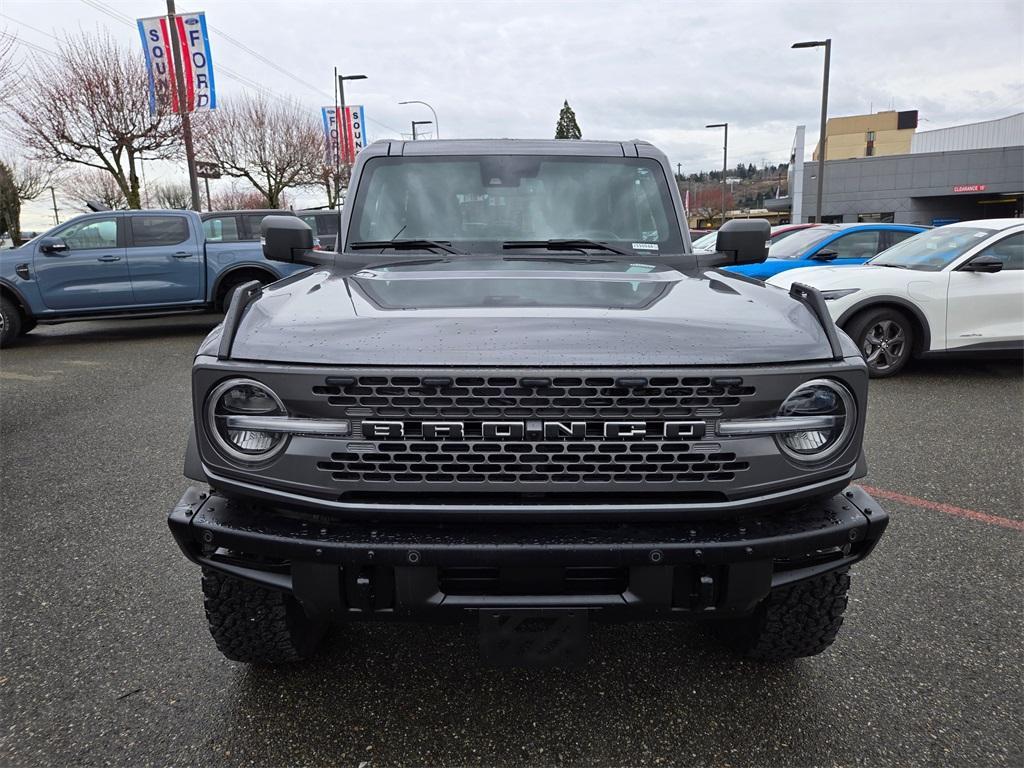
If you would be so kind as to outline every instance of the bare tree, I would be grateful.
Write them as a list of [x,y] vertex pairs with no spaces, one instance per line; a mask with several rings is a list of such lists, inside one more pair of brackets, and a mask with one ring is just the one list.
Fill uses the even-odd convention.
[[154,192],[155,199],[159,207],[170,209],[180,209],[185,210],[190,209],[192,204],[191,191],[189,184],[178,182],[173,182],[169,183],[156,185]]
[[52,182],[53,171],[42,164],[29,161],[23,163],[8,159],[0,161],[0,232],[6,231],[15,243],[20,242],[20,211],[23,203],[38,198]]
[[68,178],[62,186],[63,195],[78,205],[84,207],[91,202],[99,202],[113,210],[130,208],[124,191],[111,174],[98,169],[88,169],[79,172]]
[[204,131],[196,136],[203,157],[215,162],[224,174],[246,180],[265,197],[268,207],[276,208],[282,205],[282,194],[286,189],[318,183],[323,164],[323,135],[321,125],[301,105],[271,101],[264,96],[248,94],[210,114]]
[[283,209],[289,207],[289,200],[284,192],[279,196],[277,206],[271,205],[262,193],[254,189],[246,189],[233,181],[230,186],[213,193],[211,203],[211,208],[216,211],[231,210],[244,210],[272,208],[277,207]]
[[14,55],[17,38],[5,28],[0,30],[0,105],[5,105],[15,91],[18,78]]
[[149,114],[147,73],[142,55],[118,45],[106,32],[69,37],[59,46],[59,56],[34,58],[28,65],[27,84],[12,107],[18,139],[38,158],[84,165],[109,175],[132,208],[141,207],[138,159],[144,152],[147,159],[173,159],[180,151],[180,132],[178,119],[166,113]]

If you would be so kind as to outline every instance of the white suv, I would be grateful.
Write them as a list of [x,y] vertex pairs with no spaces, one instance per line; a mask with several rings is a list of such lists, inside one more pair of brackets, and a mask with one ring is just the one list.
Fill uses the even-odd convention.
[[965,352],[1005,352],[1024,348],[1024,219],[993,219],[961,222],[920,233],[884,251],[863,266],[815,267],[785,271],[769,279],[767,283],[788,289],[792,283],[805,283],[821,290],[834,321],[853,338],[865,356],[872,377],[894,376],[913,355]]

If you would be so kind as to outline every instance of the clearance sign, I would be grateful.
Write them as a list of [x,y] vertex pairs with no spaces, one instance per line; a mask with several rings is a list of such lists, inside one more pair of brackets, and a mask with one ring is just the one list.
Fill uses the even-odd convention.
[[137,19],[146,59],[149,79],[149,98],[151,115],[168,108],[178,113],[180,104],[172,48],[172,34],[177,38],[180,48],[185,90],[186,109],[190,112],[216,109],[216,92],[205,12],[177,14],[172,20],[165,16]]

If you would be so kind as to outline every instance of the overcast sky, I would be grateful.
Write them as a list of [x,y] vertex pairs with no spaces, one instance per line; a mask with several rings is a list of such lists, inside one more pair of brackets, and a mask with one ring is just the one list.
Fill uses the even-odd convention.
[[[408,134],[410,120],[432,119],[425,107],[397,105],[400,100],[421,99],[437,109],[441,137],[551,137],[564,98],[574,107],[585,138],[642,138],[654,142],[687,172],[721,166],[721,132],[702,128],[706,123],[729,121],[729,162],[785,162],[796,124],[808,125],[808,154],[817,136],[822,68],[822,50],[790,50],[793,41],[833,38],[829,112],[833,117],[891,108],[920,110],[920,131],[1003,116],[1024,110],[1024,4],[1020,0],[940,2],[672,2],[385,2],[225,2],[221,0],[183,0],[178,10],[206,10],[220,103],[250,86],[229,78],[228,71],[256,80],[267,89],[299,99],[313,110],[332,101],[332,67],[370,77],[347,88],[348,101],[365,105],[370,140]],[[0,0],[0,28],[36,45],[54,47],[53,35],[102,27],[141,51],[137,29],[101,11],[100,6],[128,19],[159,14],[167,8],[160,0],[121,2],[114,0]],[[53,221],[38,202],[26,211],[25,229],[44,228]],[[223,39],[217,29],[272,60],[302,83]],[[151,176],[178,178],[176,168],[157,168]]]

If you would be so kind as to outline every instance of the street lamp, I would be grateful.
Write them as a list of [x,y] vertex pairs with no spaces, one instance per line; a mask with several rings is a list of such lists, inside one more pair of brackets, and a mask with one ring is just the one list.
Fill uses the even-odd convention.
[[339,75],[336,66],[334,70],[335,82],[335,119],[343,125],[336,127],[336,133],[341,144],[335,153],[335,202],[338,213],[338,230],[336,250],[340,250],[342,238],[341,169],[341,157],[344,152],[346,167],[348,163],[348,123],[344,115],[345,102],[344,89],[344,82],[348,80],[363,80],[368,78],[364,74],[351,75]]
[[721,184],[722,190],[722,226],[725,222],[726,210],[726,186],[727,164],[728,128],[728,123],[719,123],[715,124],[709,124],[704,127],[709,128],[724,128],[723,158],[723,168]]
[[822,204],[825,169],[826,147],[826,131],[828,92],[830,61],[831,38],[821,41],[807,41],[795,43],[790,47],[794,49],[824,47],[824,68],[822,92],[822,104],[821,109],[817,177],[817,193],[815,222],[820,224],[822,220]]
[[417,125],[426,125],[433,124],[433,121],[411,121],[412,131],[412,140],[417,140]]
[[400,101],[399,104],[401,105],[418,104],[426,106],[431,111],[434,118],[435,132],[435,137],[440,139],[439,132],[439,126],[436,112],[432,106],[426,102],[417,100]]

